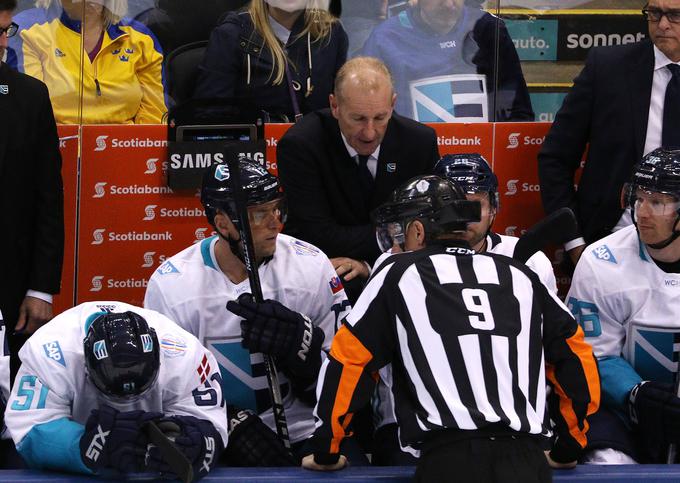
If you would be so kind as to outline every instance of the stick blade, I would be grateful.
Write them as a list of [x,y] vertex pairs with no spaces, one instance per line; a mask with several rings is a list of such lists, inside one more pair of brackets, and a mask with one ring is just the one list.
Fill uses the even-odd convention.
[[180,480],[184,483],[190,483],[193,479],[193,468],[191,463],[183,452],[178,449],[175,445],[163,432],[154,421],[149,421],[145,423],[143,428],[150,441],[158,447],[164,460]]
[[563,207],[547,216],[530,228],[527,231],[519,240],[516,246],[513,254],[513,258],[524,263],[535,253],[540,250],[546,245],[551,243],[560,245],[578,237],[578,227],[575,215],[571,209],[567,207]]

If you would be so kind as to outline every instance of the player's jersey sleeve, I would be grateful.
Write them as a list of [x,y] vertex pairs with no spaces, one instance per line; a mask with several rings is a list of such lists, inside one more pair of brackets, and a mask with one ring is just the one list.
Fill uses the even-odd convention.
[[8,403],[5,417],[7,426],[18,451],[29,467],[73,471],[87,473],[92,473],[83,463],[80,456],[79,441],[84,431],[84,426],[71,420],[71,409],[75,388],[70,374],[70,370],[85,370],[81,367],[72,367],[69,362],[67,347],[60,345],[60,340],[49,340],[40,338],[40,331],[30,339],[20,351],[22,364],[16,377]]
[[[594,354],[598,358],[601,377],[603,404],[622,413],[626,413],[627,397],[633,386],[642,380],[633,368],[621,355],[626,336],[626,330],[623,324],[628,318],[626,314],[629,310],[629,301],[615,293],[605,292],[610,285],[603,274],[613,275],[609,266],[600,261],[595,254],[596,252],[589,247],[585,251],[578,263],[572,279],[572,284],[566,299],[567,305],[583,330],[587,342],[592,345]],[[613,276],[623,276],[614,271]]]
[[543,252],[539,251],[527,260],[526,265],[536,273],[537,273],[542,283],[551,291],[557,295],[558,290],[556,280],[552,264],[548,258]]
[[[169,259],[165,262],[154,272],[147,285],[144,301],[144,307],[158,312],[164,315],[181,327],[195,336],[199,335],[198,321],[193,320],[176,307],[171,302],[173,289],[177,290],[182,288],[183,284],[173,280],[181,275]],[[168,278],[174,279],[166,282]]]
[[3,319],[2,313],[0,310],[0,439],[6,439],[10,437],[4,423],[4,413],[7,401],[9,397],[10,389],[10,361],[6,330]]
[[317,290],[312,314],[307,314],[314,323],[317,326],[323,330],[325,337],[322,347],[325,352],[329,351],[334,336],[344,318],[351,311],[351,305],[347,298],[341,280],[337,275],[331,263],[324,254],[323,258],[324,260],[320,271],[321,275],[318,280],[319,286]]

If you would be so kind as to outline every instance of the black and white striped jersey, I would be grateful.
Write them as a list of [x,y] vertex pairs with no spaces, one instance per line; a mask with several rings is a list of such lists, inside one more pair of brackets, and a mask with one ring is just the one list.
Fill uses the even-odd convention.
[[334,339],[329,358],[322,368],[317,391],[315,461],[334,460],[352,413],[369,401],[379,369],[391,362],[391,385],[402,446],[418,449],[431,432],[445,429],[474,430],[493,425],[531,434],[547,434],[545,381],[552,383],[555,413],[551,415],[558,433],[558,442],[552,455],[562,461],[572,461],[586,444],[586,415],[595,411],[600,403],[599,378],[592,350],[583,340],[583,333],[568,310],[528,267],[504,256],[492,254],[476,254],[466,247],[434,245],[420,251],[398,254],[387,259],[375,273]]

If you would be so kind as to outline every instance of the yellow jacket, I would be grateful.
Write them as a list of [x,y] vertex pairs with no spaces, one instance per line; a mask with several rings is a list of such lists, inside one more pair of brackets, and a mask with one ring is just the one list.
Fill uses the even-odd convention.
[[[63,12],[61,17],[46,22],[36,23],[21,31],[23,62],[19,67],[28,74],[41,80],[48,86],[56,120],[60,123],[114,124],[133,123],[160,123],[167,110],[164,95],[162,67],[163,57],[160,44],[146,27],[138,22],[127,19],[108,27],[105,31],[100,50],[92,63],[81,47],[80,27],[82,23],[71,19]],[[82,61],[82,122],[79,117],[80,75]]]

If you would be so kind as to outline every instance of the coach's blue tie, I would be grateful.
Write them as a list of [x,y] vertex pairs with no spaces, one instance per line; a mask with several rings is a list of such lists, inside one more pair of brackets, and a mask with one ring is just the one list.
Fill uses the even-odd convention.
[[680,148],[680,65],[674,64],[668,64],[667,67],[671,72],[672,76],[667,86],[664,103],[664,108],[662,134],[662,147],[676,147]]
[[373,192],[374,183],[374,179],[367,165],[368,160],[370,156],[368,155],[358,155],[358,171],[360,184],[363,192],[369,199]]

